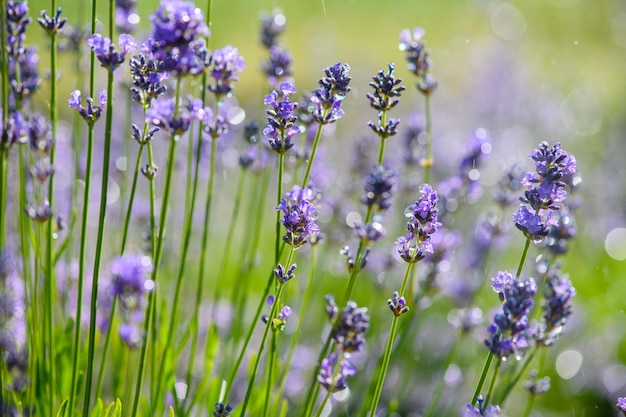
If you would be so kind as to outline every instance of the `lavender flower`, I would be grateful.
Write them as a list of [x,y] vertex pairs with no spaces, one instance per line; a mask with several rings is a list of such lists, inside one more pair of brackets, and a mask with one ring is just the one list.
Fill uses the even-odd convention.
[[533,370],[530,374],[529,380],[526,382],[525,387],[530,393],[531,395],[536,396],[541,395],[549,391],[550,387],[550,377],[548,376],[538,379],[538,372]]
[[22,47],[19,54],[14,57],[9,57],[9,77],[11,85],[11,90],[14,96],[10,96],[10,103],[16,99],[23,100],[38,90],[41,80],[38,70],[39,57],[36,48]]
[[147,120],[153,125],[168,133],[173,137],[177,137],[188,131],[191,125],[194,120],[202,120],[206,118],[206,109],[202,108],[202,104],[201,100],[189,97],[185,104],[175,110],[175,102],[173,98],[155,100],[146,115]]
[[271,85],[276,85],[283,82],[291,82],[292,70],[292,58],[289,52],[285,49],[275,46],[271,46],[268,59],[262,66],[262,70]]
[[441,225],[437,220],[438,213],[437,204],[438,199],[437,194],[429,184],[423,184],[420,188],[421,197],[413,204],[407,207],[405,211],[405,216],[409,219],[407,223],[407,234],[398,238],[395,243],[399,245],[398,252],[404,261],[410,263],[414,263],[420,261],[426,256],[426,252],[432,253],[431,236],[438,230]]
[[373,221],[366,224],[359,222],[355,222],[354,227],[355,233],[359,239],[366,243],[373,243],[379,240],[385,236],[386,232],[382,224],[379,219],[374,219]]
[[28,122],[28,130],[29,142],[31,149],[41,156],[45,156],[49,154],[54,144],[54,138],[52,137],[51,126],[47,118],[39,113],[31,115]]
[[213,413],[213,417],[230,417],[233,410],[232,406],[229,404],[225,404],[221,402],[215,404],[215,410]]
[[530,277],[526,282],[511,276],[505,271],[501,271],[493,281],[494,290],[498,292],[500,298],[503,302],[502,312],[495,315],[493,321],[487,329],[490,335],[489,339],[485,340],[485,343],[492,353],[498,357],[505,359],[513,355],[520,359],[522,353],[528,346],[527,334],[528,324],[528,316],[534,305],[534,297],[537,291],[537,287],[534,280]]
[[381,165],[376,165],[367,176],[364,189],[365,193],[361,196],[360,201],[368,207],[376,206],[377,211],[386,211],[391,205],[391,200],[398,187],[398,180],[396,171],[392,169],[388,169]]
[[[337,392],[347,388],[346,379],[348,377],[356,375],[356,370],[342,355],[341,368],[339,371],[335,371],[336,367],[339,366],[337,362],[337,356],[332,352],[329,357],[322,360],[319,373],[317,377],[318,382],[329,392]],[[335,378],[335,373],[337,374]]]
[[5,126],[0,119],[0,127],[2,146],[8,148],[17,143],[25,143],[28,137],[27,132],[28,126],[20,111],[11,111],[8,115],[8,119]]
[[376,76],[372,77],[373,81],[368,84],[375,90],[373,94],[367,93],[366,96],[370,102],[371,107],[379,111],[388,111],[395,107],[399,102],[398,98],[406,88],[400,84],[403,80],[392,75],[395,69],[395,64],[391,63],[388,66],[388,72],[386,73],[382,70],[379,71]]
[[339,62],[332,66],[328,67],[324,70],[325,76],[319,80],[320,88],[316,89],[312,92],[311,103],[311,112],[316,121],[321,124],[327,124],[334,123],[343,116],[342,103],[350,89],[349,85],[351,78],[348,74],[350,67],[346,64],[342,64]]
[[329,321],[332,322],[334,321],[338,313],[339,309],[335,302],[334,297],[329,294],[325,296],[326,306],[325,310]]
[[132,88],[131,86],[132,99],[144,107],[149,107],[153,99],[156,99],[166,91],[166,86],[162,83],[168,78],[168,74],[161,69],[161,62],[154,57],[151,53],[146,54],[142,54],[132,57],[129,62],[131,76]]
[[546,278],[547,281],[544,290],[543,318],[536,331],[537,342],[546,346],[552,345],[558,338],[569,317],[572,313],[572,300],[576,293],[575,289],[567,275],[561,275],[560,271],[556,268],[550,270]]
[[179,0],[163,0],[155,13],[150,16],[153,29],[151,38],[155,41],[152,45],[152,51],[157,59],[167,62],[170,70],[179,75],[202,73],[204,69],[204,40],[200,37],[209,37],[210,33],[201,10],[192,3]]
[[543,240],[549,232],[549,227],[555,224],[552,218],[552,211],[560,209],[558,204],[563,202],[567,196],[565,189],[566,184],[561,180],[564,176],[573,174],[577,172],[576,160],[560,148],[560,142],[556,143],[550,147],[547,142],[542,142],[539,148],[531,153],[530,158],[535,162],[536,170],[526,174],[522,180],[522,185],[528,188],[523,197],[519,198],[521,202],[531,207],[532,211],[527,209],[525,205],[521,205],[519,211],[513,215],[516,227],[522,231],[527,238],[535,240]]
[[626,397],[618,397],[616,405],[621,412],[626,416]]
[[55,17],[48,16],[46,11],[44,10],[41,11],[40,16],[37,20],[40,25],[50,36],[55,35],[63,28],[67,21],[66,17],[62,19],[60,17],[62,10],[59,6],[56,11]]
[[399,45],[399,49],[405,52],[405,57],[409,71],[422,79],[418,82],[417,87],[423,94],[428,96],[436,89],[438,85],[437,81],[433,79],[429,73],[432,65],[429,55],[429,51],[427,50],[423,39],[425,32],[422,28],[415,27],[412,32],[408,29],[403,30],[399,37],[400,41]]
[[48,200],[44,200],[41,205],[34,203],[30,203],[26,205],[25,211],[28,216],[33,220],[39,223],[43,223],[50,219],[53,215],[51,207]]
[[53,175],[54,171],[54,167],[50,164],[50,160],[46,157],[35,162],[30,171],[32,177],[36,180],[42,185],[47,179]]
[[6,16],[5,25],[7,33],[6,44],[8,55],[15,57],[19,55],[23,52],[23,44],[27,27],[33,21],[28,15],[29,10],[27,1],[8,1],[6,4]]
[[365,342],[364,335],[369,328],[369,317],[367,314],[367,308],[358,306],[355,302],[349,301],[346,306],[342,311],[335,324],[330,335],[335,341],[340,349],[344,352],[349,353],[359,351]]
[[310,237],[318,235],[320,230],[318,226],[315,222],[317,218],[317,209],[310,201],[303,198],[294,198],[294,194],[287,193],[288,199],[283,198],[275,210],[282,210],[283,216],[281,222],[285,227],[287,233],[283,237],[284,241],[295,249],[303,245],[308,241]]
[[68,101],[69,107],[77,110],[81,116],[88,124],[93,125],[101,116],[107,101],[107,97],[104,90],[100,92],[99,99],[100,102],[98,106],[94,106],[93,99],[90,97],[86,97],[87,107],[83,107],[81,99],[81,92],[78,90],[74,90],[71,94],[70,98]]
[[230,96],[234,87],[233,85],[238,79],[238,74],[245,69],[244,58],[240,56],[237,49],[231,46],[227,46],[216,50],[210,56],[208,68],[211,76],[214,80],[214,85],[208,85],[209,91],[216,95],[218,101],[225,96]]
[[115,0],[116,5],[115,10],[116,11],[115,22],[118,31],[122,33],[132,33],[140,21],[140,19],[136,12],[136,6],[137,0]]
[[399,296],[399,293],[396,291],[394,291],[391,298],[387,300],[388,305],[391,310],[396,317],[406,313],[409,311],[409,307],[406,305],[406,301],[404,296]]
[[270,49],[278,44],[276,39],[286,28],[286,19],[280,10],[276,9],[271,14],[266,12],[261,15],[261,42],[266,48]]
[[288,281],[294,278],[295,276],[294,272],[298,265],[293,264],[286,270],[282,264],[278,264],[274,271],[275,276],[278,280],[280,284],[284,284]]
[[268,126],[263,130],[263,134],[268,137],[269,143],[272,149],[279,154],[283,154],[293,147],[292,137],[300,132],[299,128],[295,125],[296,118],[294,111],[297,103],[289,101],[289,96],[295,93],[297,89],[291,84],[283,82],[280,86],[281,100],[279,100],[279,93],[274,90],[271,94],[265,96],[264,104],[272,107],[267,111],[268,119]]
[[142,328],[135,324],[129,323],[122,323],[119,327],[119,335],[123,342],[130,348],[135,348],[140,347],[144,337],[144,332]]
[[479,407],[473,407],[471,404],[467,404],[462,415],[464,417],[501,417],[501,411],[499,406],[490,405],[483,409],[482,406],[482,401],[479,400]]
[[14,258],[7,250],[0,250],[0,355],[16,355],[23,351],[26,347],[26,325],[25,294],[24,283],[16,272]]
[[127,34],[123,34],[119,36],[119,51],[115,49],[115,46],[110,39],[95,32],[89,39],[87,43],[91,48],[96,57],[100,62],[101,66],[111,71],[113,71],[119,67],[124,61],[127,53],[132,50],[138,48],[134,41],[133,37]]
[[554,255],[563,255],[569,250],[569,241],[576,236],[577,232],[576,222],[573,215],[567,205],[559,210],[554,212],[552,218],[553,223],[549,229],[547,237],[545,241],[546,248]]

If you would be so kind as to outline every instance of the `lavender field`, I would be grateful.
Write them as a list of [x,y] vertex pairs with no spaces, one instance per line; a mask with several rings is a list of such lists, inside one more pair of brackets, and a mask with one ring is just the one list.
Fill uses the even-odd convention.
[[368,1],[65,0],[1,1],[0,283],[0,415],[4,416],[423,417],[626,416],[626,136],[626,6],[617,0],[474,1]]

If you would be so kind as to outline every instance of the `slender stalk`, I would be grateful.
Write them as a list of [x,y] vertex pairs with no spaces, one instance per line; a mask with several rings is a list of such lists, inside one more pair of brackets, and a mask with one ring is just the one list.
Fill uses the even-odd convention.
[[488,405],[491,399],[494,387],[495,387],[495,382],[497,379],[499,375],[499,371],[502,363],[502,359],[498,357],[496,364],[489,387],[486,398],[485,399],[484,406]]
[[305,188],[308,184],[308,181],[317,150],[321,138],[322,130],[324,125],[320,123],[317,129],[315,138],[311,149],[311,153],[306,168],[304,176],[301,183],[301,188]]
[[[9,103],[9,94],[10,90],[9,81],[9,71],[8,54],[5,45],[7,44],[6,21],[6,0],[0,0],[0,7],[1,13],[0,20],[0,45],[4,45],[0,49],[0,56],[2,68],[0,79],[2,95],[2,126],[7,126]],[[6,244],[5,221],[8,179],[8,139],[3,128],[0,132],[0,248],[4,248]]]
[[530,239],[526,239],[525,245],[523,251],[518,268],[516,273],[516,277],[520,277],[522,272],[526,257],[529,249],[530,243]]
[[[101,187],[100,204],[100,209],[94,266],[92,281],[91,298],[91,311],[89,333],[87,370],[85,382],[86,387],[83,411],[83,416],[87,417],[90,410],[91,390],[93,375],[93,370],[95,347],[96,319],[98,290],[101,258],[104,241],[104,236],[106,215],[108,196],[108,190],[112,121],[113,89],[113,71],[109,70],[107,84],[107,102],[104,146],[102,167],[103,171]],[[114,7],[114,1],[109,1],[110,6],[109,11],[111,14]]]
[[432,396],[428,407],[423,417],[430,417],[434,416],[436,411],[439,400],[443,391],[446,371],[448,370],[452,362],[456,357],[458,350],[462,343],[465,339],[466,333],[461,333],[460,337],[458,337],[450,350],[448,354],[443,368],[442,369],[442,374],[438,381],[437,385],[434,391]]
[[[154,260],[154,269],[152,279],[156,285],[157,281],[159,268],[163,246],[168,208],[172,181],[175,165],[175,157],[178,138],[174,137],[170,142],[167,163],[167,169],[163,195],[161,204],[158,233],[158,240],[156,237],[156,231],[154,227],[154,215],[151,215],[152,231],[151,235]],[[131,417],[137,416],[139,401],[143,380],[147,347],[149,340],[147,336],[155,313],[155,292],[151,292],[148,298],[148,312],[144,324],[144,332],[146,339],[142,345],[139,362],[138,373],[132,407]],[[154,203],[155,198],[152,186],[151,189],[151,201]],[[149,147],[150,158],[152,161],[151,150]]]
[[478,384],[476,388],[471,402],[472,406],[475,406],[479,395],[481,391],[489,369],[494,356],[493,352],[490,351],[488,355],[479,380]]
[[532,351],[528,356],[524,362],[520,370],[516,374],[512,381],[507,385],[500,401],[500,405],[502,406],[508,397],[513,388],[515,387],[521,378],[528,368],[539,348],[540,347],[536,345]]
[[[284,165],[284,153],[279,154],[278,168],[277,191],[277,206],[279,205],[282,198],[283,190],[282,181],[283,183]],[[275,264],[278,263],[279,258],[280,254],[280,248],[282,240],[281,238],[280,223],[280,219],[281,211],[276,210],[276,223],[275,227],[276,231],[275,244]]]
[[268,367],[268,374],[264,407],[263,417],[267,417],[269,412],[270,404],[270,396],[272,391],[273,383],[273,371],[275,366],[277,353],[277,336],[276,331],[273,331],[271,339],[269,356]]

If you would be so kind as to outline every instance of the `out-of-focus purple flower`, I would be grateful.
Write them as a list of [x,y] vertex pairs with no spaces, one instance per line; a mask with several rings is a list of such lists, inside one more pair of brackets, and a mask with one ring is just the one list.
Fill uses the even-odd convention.
[[367,308],[358,306],[355,302],[349,301],[339,316],[331,332],[331,336],[342,351],[347,353],[359,351],[365,342],[364,335],[369,328],[369,317],[367,314]]
[[398,180],[396,171],[392,169],[388,169],[382,165],[377,165],[370,172],[367,177],[365,182],[364,193],[359,200],[368,207],[374,206],[379,211],[386,211],[391,205],[391,200],[398,187]]
[[234,83],[238,80],[239,73],[245,69],[244,59],[239,54],[237,48],[230,46],[226,46],[216,50],[210,55],[208,69],[211,76],[214,80],[214,84],[209,84],[208,89],[216,96],[218,100],[226,96],[230,96],[234,87]]
[[13,106],[15,98],[22,100],[36,92],[40,86],[41,80],[38,69],[39,57],[37,53],[37,49],[33,47],[22,47],[19,54],[14,57],[9,57],[8,68],[9,78],[11,85],[11,90],[15,97],[10,97],[10,102]]
[[422,28],[416,27],[413,30],[405,29],[400,33],[399,40],[399,49],[405,52],[405,58],[408,70],[423,80],[417,84],[417,88],[425,95],[429,95],[437,88],[438,82],[431,78],[430,71],[432,64],[429,53],[423,40],[425,32]]
[[44,200],[41,204],[31,203],[27,204],[25,208],[26,214],[33,220],[39,223],[43,223],[50,219],[53,214],[52,209],[48,200]]
[[54,144],[54,140],[51,133],[51,126],[47,118],[39,113],[31,115],[28,122],[28,130],[29,142],[31,149],[41,156],[49,155],[50,152]]
[[567,205],[566,205],[559,210],[553,212],[552,219],[553,223],[549,230],[545,243],[547,249],[554,255],[563,255],[569,250],[569,242],[577,235],[577,229],[574,217]]
[[22,45],[25,38],[26,29],[32,20],[28,15],[29,10],[27,1],[8,1],[6,4],[6,15],[5,25],[7,33],[6,44],[8,55],[15,57],[22,53]]
[[433,252],[431,241],[431,237],[438,229],[442,224],[438,222],[437,193],[427,184],[422,184],[420,188],[421,197],[413,204],[407,207],[405,211],[405,215],[408,219],[407,224],[407,234],[398,238],[395,243],[398,245],[398,252],[404,261],[410,263],[414,263],[420,261],[426,256],[426,252]]
[[525,387],[530,393],[532,395],[536,396],[541,395],[549,391],[551,386],[550,385],[550,377],[548,376],[538,379],[538,372],[533,370],[530,374],[529,380],[526,382]]
[[567,275],[561,275],[559,268],[552,268],[548,273],[546,277],[547,282],[545,283],[544,294],[543,314],[542,321],[538,324],[535,337],[538,343],[547,346],[551,345],[557,340],[561,333],[563,328],[572,312],[573,306],[573,297],[577,294],[573,286]]
[[263,134],[268,137],[269,144],[274,151],[280,154],[283,154],[293,147],[292,140],[293,136],[300,133],[299,127],[295,126],[296,118],[294,111],[297,105],[295,102],[289,101],[289,96],[295,93],[296,89],[292,84],[286,83],[281,83],[280,88],[281,96],[279,100],[279,93],[275,90],[264,98],[264,104],[272,107],[267,110],[268,120],[268,126],[263,130]]
[[493,282],[493,288],[497,291],[502,302],[502,312],[496,314],[488,329],[490,337],[484,342],[490,351],[499,358],[505,359],[513,355],[517,358],[521,358],[523,352],[529,345],[527,330],[529,326],[528,316],[535,303],[534,298],[537,291],[537,286],[533,278],[523,281],[517,277],[510,277],[507,271],[499,272]]
[[394,291],[391,298],[387,300],[387,304],[395,316],[399,316],[408,312],[410,308],[406,305],[406,301],[404,297],[399,295],[398,291]]
[[227,120],[225,116],[221,114],[216,114],[208,107],[204,109],[204,118],[202,119],[204,132],[208,134],[213,140],[226,136],[230,130],[230,125]]
[[482,401],[479,402],[479,407],[475,407],[468,403],[462,413],[462,417],[501,417],[501,411],[499,406],[490,405],[483,409],[482,405]]
[[69,107],[77,110],[81,116],[88,124],[93,125],[101,116],[107,101],[107,97],[105,91],[101,91],[99,98],[100,102],[98,106],[94,106],[93,99],[90,97],[86,97],[87,107],[83,107],[81,97],[81,92],[78,90],[74,90],[71,94],[70,98],[68,101]]
[[26,143],[28,139],[28,124],[24,119],[21,112],[17,111],[11,111],[8,115],[8,119],[5,127],[0,119],[0,129],[2,144],[6,148],[10,147],[14,144]]
[[206,118],[206,109],[203,108],[201,100],[189,97],[184,105],[175,108],[175,100],[172,98],[154,100],[146,116],[147,120],[153,125],[168,133],[173,137],[177,137],[188,131],[193,121],[198,120],[202,120]]
[[361,240],[366,243],[373,243],[379,240],[386,235],[386,231],[382,224],[379,220],[374,219],[374,220],[366,224],[359,222],[355,222],[354,226],[354,230],[357,237]]
[[263,12],[260,17],[261,23],[261,42],[266,48],[271,49],[272,47],[277,45],[277,38],[286,28],[286,19],[281,10],[276,9],[271,13]]
[[349,85],[351,78],[348,74],[350,70],[350,65],[338,63],[324,69],[325,76],[319,80],[320,88],[316,89],[312,92],[310,110],[313,116],[318,123],[323,124],[333,123],[343,116],[342,103],[350,89]]
[[338,306],[336,304],[333,296],[329,294],[325,296],[326,306],[325,310],[329,321],[332,322],[334,321],[336,317],[339,310]]
[[348,377],[356,375],[356,370],[352,364],[343,356],[341,356],[341,369],[338,371],[335,370],[338,365],[337,360],[337,355],[331,353],[329,357],[322,360],[320,367],[320,371],[317,377],[318,382],[329,392],[337,392],[347,388],[346,379]]
[[620,411],[622,411],[625,416],[626,416],[626,397],[618,397],[616,405]]
[[116,11],[115,22],[118,31],[122,33],[132,33],[140,22],[140,18],[136,12],[136,6],[137,0],[115,0],[116,5],[115,10]]
[[115,46],[110,39],[101,35],[102,34],[95,33],[89,39],[87,43],[91,48],[96,57],[100,62],[101,66],[111,71],[115,70],[123,63],[128,52],[137,48],[137,46],[134,42],[133,37],[127,34],[123,34],[119,36],[119,51],[115,49]]
[[305,199],[293,199],[288,196],[288,199],[283,198],[275,210],[283,211],[283,217],[281,221],[287,231],[284,237],[283,235],[283,240],[294,248],[298,248],[306,243],[310,237],[318,235],[320,230],[318,226],[315,222],[317,218],[317,209],[311,202]]
[[125,344],[130,348],[135,348],[140,347],[144,337],[143,329],[136,325],[132,323],[122,323],[119,327],[119,333],[120,337]]
[[277,46],[271,46],[268,59],[262,66],[262,70],[271,85],[276,85],[285,82],[292,82],[291,75],[292,77],[292,59],[291,55],[287,50]]
[[139,296],[151,292],[154,288],[154,284],[149,277],[153,269],[152,261],[149,257],[142,255],[126,255],[116,258],[111,265],[111,271],[113,278],[113,294],[120,297],[129,296]]
[[11,354],[18,354],[26,348],[26,325],[25,292],[24,283],[17,273],[13,256],[8,251],[0,249],[0,354],[4,357]]
[[52,176],[54,172],[54,167],[50,163],[50,159],[46,157],[36,161],[30,170],[31,176],[41,184],[43,184],[48,178]]
[[203,37],[211,36],[202,12],[193,3],[180,0],[163,0],[159,5],[157,11],[150,16],[153,29],[151,37],[154,41],[152,45],[152,51],[157,59],[168,63],[169,69],[178,75],[195,74],[201,73],[204,69],[205,60],[203,56],[205,52]]
[[55,35],[63,28],[67,21],[67,18],[60,18],[62,11],[61,7],[57,8],[55,16],[48,16],[45,10],[40,11],[40,16],[37,20],[41,27],[50,35]]
[[555,225],[555,223],[552,219],[552,211],[544,210],[539,210],[538,214],[529,211],[525,205],[521,205],[518,212],[514,213],[513,217],[516,227],[523,232],[526,237],[535,241],[540,242],[547,236],[551,227]]

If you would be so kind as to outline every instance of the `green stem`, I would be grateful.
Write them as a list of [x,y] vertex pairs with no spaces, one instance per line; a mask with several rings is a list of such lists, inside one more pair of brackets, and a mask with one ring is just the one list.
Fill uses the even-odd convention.
[[[284,154],[281,153],[279,156],[278,168],[277,191],[277,207],[280,203],[282,198],[283,188],[282,184],[283,180],[284,168]],[[275,256],[274,263],[277,264],[279,259],[280,254],[281,238],[280,226],[281,226],[280,220],[281,212],[280,210],[276,210],[276,223],[275,227],[276,231],[275,242]]]
[[516,277],[520,277],[522,272],[526,257],[529,249],[530,243],[530,239],[526,239],[525,245],[523,251],[518,267],[516,274]]
[[301,188],[305,188],[308,184],[308,179],[309,181],[310,174],[317,150],[321,137],[322,131],[324,124],[320,123],[317,129],[315,138],[311,149],[311,153],[306,168],[304,176],[301,183]]
[[505,390],[500,401],[500,406],[502,406],[508,397],[512,390],[517,384],[521,378],[528,368],[539,348],[540,347],[536,345],[530,354],[526,359],[521,368],[517,373],[511,382],[507,385]]
[[393,316],[392,323],[390,333],[388,338],[383,357],[383,361],[382,366],[380,372],[378,376],[378,380],[374,395],[372,398],[370,409],[370,416],[374,416],[380,399],[381,394],[389,364],[394,341],[398,324],[398,316]]
[[[167,214],[171,189],[171,185],[175,167],[175,157],[178,137],[173,137],[170,142],[167,163],[167,169],[162,200],[161,204],[158,233],[158,240],[156,237],[154,214],[151,215],[152,230],[151,234],[154,265],[152,280],[157,284],[158,275],[164,240]],[[131,417],[137,416],[138,406],[142,388],[147,347],[149,341],[148,334],[156,309],[155,292],[151,292],[148,298],[148,312],[144,324],[144,332],[146,339],[142,345],[139,362],[138,372],[133,403],[132,408]],[[151,204],[154,205],[155,196],[154,195],[153,186],[151,186]],[[149,147],[150,160],[152,161],[152,151]],[[152,401],[157,401],[154,397]]]
[[498,357],[496,364],[492,377],[484,404],[485,408],[488,405],[491,399],[496,380],[499,375],[499,371],[502,363],[502,359]]
[[494,356],[493,352],[490,351],[482,371],[479,381],[472,398],[471,405],[475,406],[483,386],[492,361]]
[[[103,169],[102,176],[100,202],[100,208],[94,267],[92,280],[91,299],[91,311],[89,333],[87,370],[85,382],[86,387],[83,412],[83,416],[87,417],[90,411],[91,389],[93,374],[93,370],[95,347],[96,322],[100,264],[103,246],[108,195],[108,190],[112,120],[113,96],[113,71],[109,69],[107,84],[107,102],[105,132],[103,156],[102,169]],[[110,1],[109,14],[114,8],[114,2]]]
[[[386,141],[386,137],[382,136],[384,137],[381,137],[381,142],[379,148],[379,152],[377,162],[378,165],[382,165],[383,163],[385,148]],[[382,109],[381,114],[380,122],[383,127],[386,125],[387,111]]]
[[273,331],[271,339],[269,356],[268,367],[268,379],[266,389],[265,401],[264,408],[263,417],[267,417],[269,412],[270,402],[270,396],[272,391],[273,383],[273,372],[276,360],[277,352],[277,335],[276,331]]

